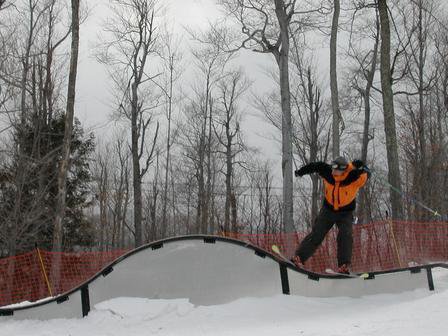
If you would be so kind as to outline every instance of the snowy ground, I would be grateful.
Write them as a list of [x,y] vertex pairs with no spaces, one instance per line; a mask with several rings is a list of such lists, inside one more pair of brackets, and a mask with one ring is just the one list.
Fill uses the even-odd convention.
[[436,292],[429,292],[427,288],[400,294],[367,296],[360,298],[307,298],[296,296],[277,296],[263,299],[243,298],[229,304],[214,306],[194,306],[185,299],[169,300],[153,300],[130,298],[118,298],[96,305],[87,318],[82,319],[62,319],[46,321],[8,321],[0,322],[0,336],[57,336],[88,336],[179,335],[185,336],[212,335],[245,335],[268,336],[279,335],[334,336],[369,335],[394,336],[398,335],[415,336],[437,336],[448,335],[448,270],[435,270]]

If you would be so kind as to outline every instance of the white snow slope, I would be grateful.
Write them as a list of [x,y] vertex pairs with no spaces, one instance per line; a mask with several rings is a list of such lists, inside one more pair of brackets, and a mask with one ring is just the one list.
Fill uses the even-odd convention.
[[165,300],[152,300],[136,298],[118,298],[97,304],[85,319],[60,319],[45,321],[31,320],[19,321],[9,320],[0,322],[0,336],[81,336],[90,335],[94,336],[173,335],[191,336],[210,335],[241,335],[272,336],[276,335],[337,336],[365,335],[386,336],[404,335],[409,336],[437,336],[448,335],[448,270],[434,270],[434,277],[437,291],[431,292],[426,288],[406,293],[369,296],[358,298],[310,298],[282,295],[266,298],[242,298],[231,303],[214,306],[193,306],[187,299]]

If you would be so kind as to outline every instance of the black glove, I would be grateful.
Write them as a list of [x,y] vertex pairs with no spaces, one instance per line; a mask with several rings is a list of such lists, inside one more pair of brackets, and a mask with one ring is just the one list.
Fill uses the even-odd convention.
[[304,174],[304,172],[302,168],[301,169],[295,170],[294,174],[295,174],[296,177],[302,177]]
[[361,160],[355,160],[353,161],[352,162],[353,166],[357,169],[360,169],[364,167],[365,165],[363,161]]

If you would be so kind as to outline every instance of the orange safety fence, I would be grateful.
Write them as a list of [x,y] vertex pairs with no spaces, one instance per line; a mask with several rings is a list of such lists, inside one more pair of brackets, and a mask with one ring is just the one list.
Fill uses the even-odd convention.
[[[127,250],[119,250],[100,252],[56,253],[36,249],[25,254],[0,259],[0,306],[26,301],[35,301],[52,295],[58,295],[78,286],[91,277],[117,258],[127,252]],[[448,223],[442,222],[434,222],[424,223],[416,222],[384,221],[354,226],[354,234],[352,268],[354,272],[385,270],[425,264],[433,262],[448,262]],[[278,244],[285,254],[290,255],[294,252],[298,242],[302,240],[307,232],[300,232],[292,234],[226,234],[226,236],[247,241],[270,252],[272,244]],[[327,236],[323,243],[313,256],[306,263],[306,269],[317,272],[324,272],[326,268],[335,268],[337,248],[336,240],[337,230],[333,228]]]
[[[94,275],[107,265],[128,251],[124,250],[118,250],[102,252],[58,253],[36,249],[24,254],[0,259],[0,306],[26,301],[33,302],[46,297],[63,293],[71,289],[76,287]],[[53,266],[56,262],[59,266],[59,272],[54,272]]]
[[[354,272],[375,271],[381,271],[439,262],[448,262],[448,222],[426,222],[383,221],[360,225],[354,225],[353,232],[353,254],[351,267]],[[298,232],[291,234],[228,234],[227,236],[250,242],[270,252],[272,244],[277,244],[286,256],[292,256],[299,242],[305,237],[308,232]],[[337,229],[333,228],[326,237],[316,252],[305,264],[306,269],[319,273],[325,272],[326,268],[337,269]]]

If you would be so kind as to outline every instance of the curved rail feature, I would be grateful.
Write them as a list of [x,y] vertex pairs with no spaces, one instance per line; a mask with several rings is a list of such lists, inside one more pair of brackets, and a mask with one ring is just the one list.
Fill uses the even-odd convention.
[[165,239],[142,246],[120,257],[78,287],[58,296],[27,305],[14,305],[0,308],[0,318],[31,319],[73,318],[86,316],[96,304],[117,297],[134,297],[154,299],[164,299],[187,298],[195,305],[214,305],[230,302],[243,297],[267,297],[283,293],[297,295],[319,297],[344,296],[359,296],[383,293],[394,293],[428,286],[429,290],[434,290],[434,283],[431,270],[436,267],[448,268],[447,264],[434,264],[400,269],[383,272],[370,272],[366,278],[351,278],[340,275],[314,273],[293,266],[272,253],[243,241],[217,236],[193,235]]

